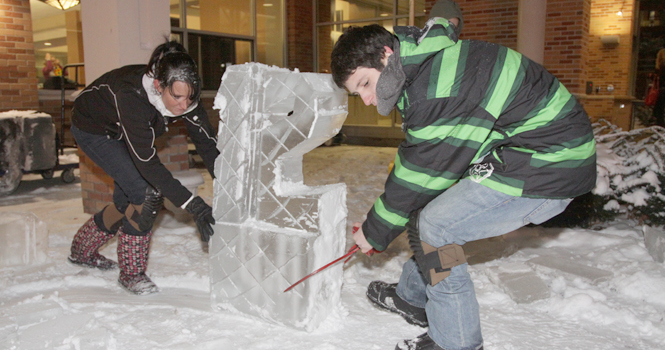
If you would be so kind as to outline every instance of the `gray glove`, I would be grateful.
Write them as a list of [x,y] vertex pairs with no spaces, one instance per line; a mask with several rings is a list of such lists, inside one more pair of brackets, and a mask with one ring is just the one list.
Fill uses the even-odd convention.
[[185,208],[190,214],[192,214],[197,226],[202,241],[208,242],[210,238],[214,233],[212,226],[216,223],[212,215],[212,208],[199,196],[197,196],[189,202]]

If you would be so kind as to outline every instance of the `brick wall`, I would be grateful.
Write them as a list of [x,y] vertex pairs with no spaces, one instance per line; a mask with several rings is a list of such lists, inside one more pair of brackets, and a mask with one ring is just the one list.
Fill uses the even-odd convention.
[[545,52],[543,65],[563,83],[570,92],[577,93],[584,93],[586,77],[585,60],[587,49],[589,24],[590,0],[548,0],[545,33]]
[[311,28],[313,28],[313,10],[312,1],[292,0],[288,0],[286,5],[287,19],[287,33],[288,59],[287,68],[292,69],[298,68],[302,72],[312,72],[314,67],[313,40],[314,36],[312,34]]
[[0,112],[14,109],[21,110],[34,110],[38,109],[37,79],[35,69],[35,58],[29,0],[0,0]]
[[518,0],[457,0],[464,17],[464,26],[460,38],[467,39],[481,40],[491,42],[515,49],[517,45]]
[[[599,87],[600,91],[589,96],[581,96],[580,100],[594,121],[603,118],[626,130],[630,129],[630,120],[632,108],[631,95],[631,79],[630,75],[633,43],[632,21],[634,5],[632,1],[614,0],[591,0],[589,33],[587,48],[584,53],[585,71],[585,79],[593,82],[594,88]],[[600,38],[605,35],[619,35],[619,44],[615,46],[604,46]],[[607,91],[610,84],[614,87],[614,91]],[[623,12],[622,16],[616,15],[619,10]]]

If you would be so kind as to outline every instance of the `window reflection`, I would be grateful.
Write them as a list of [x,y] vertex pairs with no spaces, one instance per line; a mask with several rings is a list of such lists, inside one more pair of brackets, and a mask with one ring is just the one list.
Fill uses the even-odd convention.
[[284,0],[170,0],[170,14],[173,37],[184,38],[183,43],[198,63],[205,90],[216,90],[228,64],[240,64],[254,61],[270,65],[284,66],[285,55]]
[[[317,16],[317,68],[319,72],[330,73],[330,56],[334,45],[345,29],[350,26],[362,26],[370,24],[379,24],[392,33],[394,25],[408,25],[410,15],[409,0],[317,0],[316,4]],[[394,127],[401,124],[401,117],[395,110],[388,116],[382,116],[378,114],[374,106],[365,106],[361,98],[357,96],[349,96],[349,112],[344,125],[375,126]],[[422,27],[427,19],[425,8],[425,0],[416,0],[414,11],[414,25]]]
[[84,83],[84,75],[73,68],[62,70],[67,64],[83,62],[83,49],[81,27],[80,4],[65,11],[58,9],[36,0],[30,0],[34,48],[35,52],[35,69],[39,88],[48,89],[59,89],[63,81],[62,77],[66,77],[65,83],[68,88],[75,88],[75,78],[80,83]]
[[191,29],[229,34],[246,35],[252,35],[252,29],[254,20],[252,14],[251,1],[225,0],[187,0],[186,5],[187,21],[186,28]]

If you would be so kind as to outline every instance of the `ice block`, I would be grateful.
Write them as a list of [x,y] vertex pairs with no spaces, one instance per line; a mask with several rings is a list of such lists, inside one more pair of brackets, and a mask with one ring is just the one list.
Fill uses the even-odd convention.
[[220,111],[218,142],[220,153],[215,165],[213,212],[216,223],[209,248],[211,269],[211,298],[213,307],[242,313],[275,323],[311,331],[339,306],[343,267],[336,266],[309,279],[287,293],[283,292],[287,287],[312,271],[344,253],[347,210],[345,183],[314,187],[303,185],[302,156],[338,133],[347,115],[347,93],[335,86],[329,74],[305,73],[253,63],[228,67],[213,106]]

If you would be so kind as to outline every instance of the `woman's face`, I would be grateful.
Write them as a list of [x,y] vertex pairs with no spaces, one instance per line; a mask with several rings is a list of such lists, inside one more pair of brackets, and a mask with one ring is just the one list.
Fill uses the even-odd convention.
[[193,101],[189,99],[190,93],[190,86],[182,81],[178,81],[174,82],[171,89],[168,88],[164,89],[161,88],[157,80],[155,80],[155,84],[158,91],[160,92],[162,100],[166,108],[172,113],[177,116],[182,114],[186,111]]

